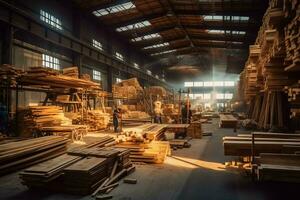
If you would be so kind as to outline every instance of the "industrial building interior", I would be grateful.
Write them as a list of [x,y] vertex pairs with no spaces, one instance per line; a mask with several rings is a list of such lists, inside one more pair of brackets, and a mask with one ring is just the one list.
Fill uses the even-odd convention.
[[231,200],[297,199],[300,179],[300,0],[43,0],[0,0],[0,200],[66,200],[70,199],[167,200],[222,199]]

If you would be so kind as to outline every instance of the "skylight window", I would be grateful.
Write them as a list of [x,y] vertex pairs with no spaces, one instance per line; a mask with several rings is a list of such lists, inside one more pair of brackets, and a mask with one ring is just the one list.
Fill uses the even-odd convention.
[[145,71],[148,73],[146,74],[152,75],[152,72],[149,70]]
[[94,11],[93,12],[94,15],[98,17],[104,16],[107,15],[114,13],[116,13],[120,12],[134,8],[135,8],[135,6],[132,2],[129,2],[121,4],[114,6],[113,6],[106,8]]
[[245,35],[247,33],[244,31],[232,31],[232,34],[241,35]]
[[142,28],[148,26],[150,26],[151,25],[149,21],[143,21],[141,22],[140,22],[133,24],[117,28],[116,29],[117,32],[121,32],[135,29]]
[[138,37],[131,39],[132,42],[143,41],[141,40],[146,40],[154,38],[157,38],[162,37],[157,33],[153,33],[155,34],[151,34],[143,36]]
[[58,59],[54,57],[44,54],[42,54],[42,63],[43,67],[51,68],[52,69],[59,70],[60,68],[60,63]]
[[169,50],[157,53],[151,54],[151,56],[153,56],[165,54],[175,52],[177,51],[174,49],[173,50]]
[[157,75],[155,75],[155,78],[159,79],[159,76]]
[[208,33],[217,34],[223,34],[226,32],[223,30],[208,30]]
[[139,65],[137,63],[133,63],[133,64],[135,68],[139,69]]
[[248,21],[249,19],[249,17],[247,16],[230,16],[214,15],[203,15],[204,22],[205,21],[218,21],[222,20],[227,21]]
[[59,30],[62,30],[62,25],[61,20],[60,20],[52,15],[51,15],[48,13],[42,10],[40,10],[40,19],[48,24],[53,27]]
[[116,52],[115,55],[116,58],[122,61],[124,61],[124,59],[123,55],[118,52]]
[[169,43],[168,42],[164,42],[166,43],[157,44],[150,46],[145,47],[142,49],[152,49],[162,47],[169,46]]
[[92,45],[96,48],[100,50],[103,50],[103,47],[101,43],[96,40],[93,39],[92,41]]

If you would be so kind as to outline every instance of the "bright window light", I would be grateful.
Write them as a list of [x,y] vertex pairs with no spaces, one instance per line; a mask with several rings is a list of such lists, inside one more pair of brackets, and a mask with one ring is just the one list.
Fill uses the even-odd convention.
[[162,47],[167,46],[169,46],[169,43],[168,42],[164,42],[166,43],[157,44],[150,46],[145,47],[142,49],[150,49]]
[[224,82],[222,81],[214,81],[214,86],[219,87],[220,87],[224,86]]
[[153,33],[155,34],[151,34],[143,36],[137,37],[130,40],[133,42],[142,41],[143,40],[147,40],[155,38],[157,38],[162,37],[157,33]]
[[151,56],[153,56],[165,54],[169,53],[176,52],[176,49],[171,49],[173,50],[169,50],[161,52],[151,54]]
[[122,61],[124,61],[124,59],[123,55],[118,52],[116,52],[115,55],[116,58]]
[[134,67],[138,69],[140,68],[138,64],[137,63],[133,63]]
[[204,95],[202,94],[194,94],[194,98],[197,99],[201,99],[201,101],[204,97]]
[[122,82],[122,79],[120,78],[116,78],[116,83],[118,83]]
[[224,84],[224,86],[234,86],[234,81],[225,81]]
[[184,87],[193,87],[194,86],[194,82],[184,82]]
[[211,81],[208,81],[204,82],[203,86],[204,84],[204,87],[212,87],[213,86],[213,82]]
[[203,82],[194,82],[194,87],[203,87]]
[[211,93],[204,93],[203,95],[203,99],[207,100],[210,99],[211,99]]
[[103,50],[103,47],[101,43],[94,39],[92,41],[92,45],[96,48],[100,50]]
[[194,99],[194,94],[189,94],[189,99]]
[[146,74],[152,75],[152,72],[149,70],[145,71],[148,73]]
[[96,70],[93,70],[93,80],[95,80],[100,81],[101,79],[101,72]]
[[245,35],[247,33],[244,31],[232,31],[232,34],[239,35]]
[[127,10],[134,8],[135,8],[135,6],[132,2],[128,2],[126,3],[121,4],[114,6],[113,6],[106,8],[98,10],[92,12],[94,15],[98,17],[108,15],[114,13],[116,13]]
[[42,63],[43,67],[51,68],[52,69],[59,70],[60,68],[60,63],[58,59],[48,55],[44,54],[42,54]]
[[51,15],[43,10],[40,10],[40,19],[48,24],[53,27],[59,30],[62,30],[62,25],[61,20],[60,20],[52,15]]
[[217,93],[216,95],[216,99],[224,99],[224,94],[222,93]]
[[121,32],[135,29],[142,28],[148,26],[152,25],[151,24],[150,22],[146,20],[146,21],[139,22],[134,24],[132,24],[125,26],[117,28],[116,29],[117,32]]
[[214,15],[204,15],[203,18],[206,21],[220,21],[222,20],[229,21],[233,20],[231,21],[248,21],[249,19],[249,17],[247,16],[230,16]]
[[223,34],[226,32],[223,30],[208,30],[208,33],[215,34]]
[[225,99],[232,99],[233,98],[233,94],[231,93],[225,93]]

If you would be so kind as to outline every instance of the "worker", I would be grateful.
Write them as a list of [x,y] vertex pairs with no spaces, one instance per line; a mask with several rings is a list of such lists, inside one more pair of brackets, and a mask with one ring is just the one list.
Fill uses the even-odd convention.
[[113,118],[114,132],[117,133],[119,129],[119,123],[120,113],[121,109],[120,108],[116,108],[113,113]]
[[162,104],[161,101],[155,101],[154,104],[154,115],[155,113],[154,119],[154,123],[158,123],[162,124],[162,117],[161,119],[162,111],[162,107],[161,109]]
[[182,118],[182,122],[183,124],[187,124],[191,122],[192,113],[191,112],[189,104],[185,105],[184,105],[181,111]]

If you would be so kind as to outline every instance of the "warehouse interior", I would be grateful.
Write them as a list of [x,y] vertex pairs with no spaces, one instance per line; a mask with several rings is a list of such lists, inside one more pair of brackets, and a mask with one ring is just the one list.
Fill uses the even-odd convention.
[[297,198],[300,179],[300,3],[296,0],[50,0],[0,0],[0,199],[11,200],[27,199],[52,200],[69,199],[88,200],[92,199],[147,200],[240,199],[286,199]]

